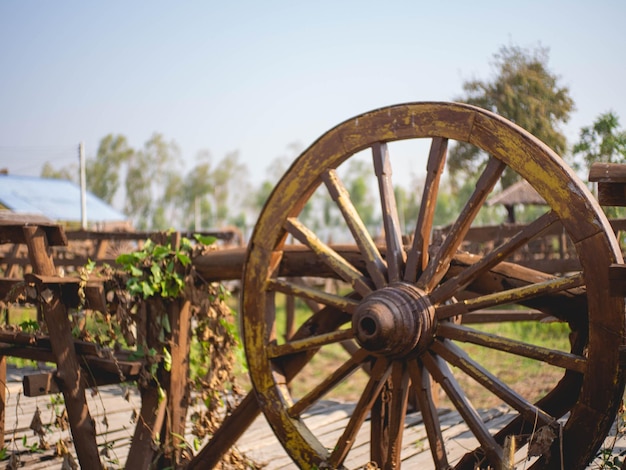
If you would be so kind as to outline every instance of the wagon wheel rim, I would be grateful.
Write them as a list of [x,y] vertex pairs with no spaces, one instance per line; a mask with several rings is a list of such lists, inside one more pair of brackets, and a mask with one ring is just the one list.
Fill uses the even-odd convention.
[[[542,427],[559,429],[550,449],[543,449],[534,469],[564,464],[566,468],[582,468],[594,454],[611,424],[623,390],[618,353],[624,330],[624,299],[607,295],[609,264],[623,261],[608,221],[586,188],[554,152],[528,133],[501,117],[468,105],[445,103],[413,103],[379,109],[348,120],[322,136],[294,162],[269,198],[252,235],[244,269],[242,301],[244,342],[252,383],[266,417],[291,458],[303,468],[341,468],[364,421],[371,413],[373,433],[388,435],[385,447],[371,446],[370,457],[383,468],[398,468],[410,387],[419,403],[435,468],[472,468],[477,461],[502,469],[506,437]],[[464,236],[507,166],[519,174],[544,198],[551,210],[491,253],[478,259],[457,253]],[[476,331],[448,320],[480,309],[514,302],[534,305],[569,323],[573,331],[572,349],[568,352],[539,348]],[[469,142],[490,156],[472,194],[441,245],[430,246],[434,207],[447,153],[447,144],[452,141]],[[404,248],[393,191],[387,143],[414,138],[431,138],[424,192],[412,244]],[[518,394],[457,347],[459,341],[475,343],[564,368],[563,378],[536,405]],[[554,277],[528,271],[511,280],[505,259],[555,221],[559,221],[575,246],[582,270],[577,273]],[[371,364],[371,376],[343,433],[329,451],[302,419],[306,410],[356,368]],[[363,226],[335,169],[359,151],[370,148],[372,153],[384,223],[384,248],[379,248]],[[348,256],[339,254],[297,218],[303,207],[320,184],[326,187],[353,235],[361,263],[358,269]],[[286,236],[297,238],[335,275],[350,283],[353,293],[342,297],[315,289],[303,290],[284,280],[281,273]],[[360,346],[350,359],[294,403],[287,384],[321,346],[355,338]],[[428,383],[437,380],[480,444],[458,461],[450,461]],[[449,369],[451,363],[517,411],[519,417],[496,434],[489,432]],[[276,344],[274,296],[279,291],[321,302],[326,307],[313,315],[292,341]],[[458,302],[454,298],[486,274],[512,286],[501,291],[472,293],[474,297]],[[376,414],[381,391],[390,391],[389,419],[380,424]],[[556,452],[561,444],[568,449],[561,458],[547,458],[548,451]],[[571,296],[576,298],[575,310],[562,310]],[[577,296],[584,296],[584,312]]]

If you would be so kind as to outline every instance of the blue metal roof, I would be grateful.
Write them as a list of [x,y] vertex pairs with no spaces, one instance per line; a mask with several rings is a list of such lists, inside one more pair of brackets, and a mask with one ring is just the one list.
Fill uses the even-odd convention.
[[[81,222],[81,206],[80,187],[71,181],[58,179],[41,178],[26,176],[0,175],[0,203],[10,210],[17,213],[40,214],[56,221],[71,222]],[[87,191],[86,198],[86,213],[88,222],[103,222],[124,221],[129,218],[92,194]]]

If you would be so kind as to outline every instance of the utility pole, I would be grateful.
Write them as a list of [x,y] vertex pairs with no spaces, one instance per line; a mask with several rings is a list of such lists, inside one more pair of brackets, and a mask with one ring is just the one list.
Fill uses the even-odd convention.
[[200,230],[201,222],[200,205],[199,198],[197,195],[194,199],[194,228],[195,232]]
[[81,205],[81,229],[86,231],[87,227],[87,218],[86,195],[86,173],[85,164],[84,143],[80,141],[79,146],[79,159],[80,181]]

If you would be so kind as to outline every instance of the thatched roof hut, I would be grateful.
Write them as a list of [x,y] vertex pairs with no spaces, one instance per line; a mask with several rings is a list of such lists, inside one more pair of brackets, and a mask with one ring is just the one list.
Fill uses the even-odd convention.
[[546,202],[542,196],[525,180],[520,180],[489,199],[487,203],[491,206],[498,204],[504,205],[508,213],[507,223],[515,223],[515,214],[514,209],[515,205],[546,205]]

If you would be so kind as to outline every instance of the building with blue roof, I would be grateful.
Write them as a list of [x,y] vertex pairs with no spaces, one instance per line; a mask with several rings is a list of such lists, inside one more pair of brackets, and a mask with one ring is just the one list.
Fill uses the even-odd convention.
[[[12,212],[20,214],[35,214],[44,216],[56,222],[70,224],[81,223],[81,193],[80,186],[68,180],[0,174],[0,205]],[[88,228],[109,228],[119,226],[130,226],[129,218],[100,199],[87,191],[86,196],[86,215]]]

